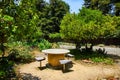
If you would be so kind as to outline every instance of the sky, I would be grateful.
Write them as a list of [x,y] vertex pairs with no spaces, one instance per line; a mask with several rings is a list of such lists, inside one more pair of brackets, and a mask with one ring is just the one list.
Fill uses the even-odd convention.
[[[79,9],[81,9],[84,2],[83,0],[62,0],[69,4],[70,8],[70,12],[73,13],[73,12],[78,13],[79,11]],[[50,0],[45,0],[48,2]]]
[[83,0],[62,0],[69,4],[70,8],[70,12],[73,13],[73,12],[78,13],[79,11],[79,9],[81,9],[84,2]]

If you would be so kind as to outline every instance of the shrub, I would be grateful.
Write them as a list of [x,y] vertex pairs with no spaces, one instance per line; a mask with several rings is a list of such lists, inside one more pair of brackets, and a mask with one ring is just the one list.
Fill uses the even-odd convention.
[[56,33],[52,34],[52,33],[48,36],[52,39],[59,38],[61,38],[61,34],[60,33]]
[[15,61],[24,63],[25,62],[29,62],[33,61],[34,57],[33,56],[30,52],[30,50],[29,45],[28,47],[25,43],[19,42],[15,42],[17,43],[12,43],[14,44],[10,45],[10,49],[8,57],[10,58],[8,59]]
[[52,44],[48,41],[44,39],[43,40],[42,39],[38,45],[39,49],[42,50],[47,49],[52,47]]
[[13,70],[14,62],[10,61],[6,58],[2,58],[1,60],[0,58],[0,80],[11,80],[7,78],[10,78],[15,76],[14,68]]
[[95,63],[100,63],[109,64],[113,64],[113,59],[108,56],[104,50],[99,50],[101,49],[94,51],[89,52],[87,51],[82,51],[78,50],[74,49],[76,50],[71,50],[70,53],[74,55],[75,55],[75,59],[77,60],[81,59],[79,60],[84,60],[85,59],[90,60]]
[[56,43],[52,43],[52,48],[58,48],[60,46]]
[[10,50],[8,58],[11,60],[15,61],[16,62],[20,62],[24,63],[33,61],[34,57],[33,57],[31,53],[30,55],[30,53],[27,49],[25,50],[11,49],[13,50]]

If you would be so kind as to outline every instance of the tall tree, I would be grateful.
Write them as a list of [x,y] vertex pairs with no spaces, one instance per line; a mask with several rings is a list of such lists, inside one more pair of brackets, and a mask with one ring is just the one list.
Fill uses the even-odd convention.
[[[13,17],[15,21],[14,26],[15,24],[14,35],[15,36],[11,35],[10,37],[15,39],[13,40],[24,40],[25,42],[25,40],[29,41],[27,40],[31,41],[35,39],[39,39],[41,35],[42,34],[41,29],[42,28],[38,27],[39,18],[38,13],[38,9],[37,11],[36,5],[38,2],[38,0],[18,0],[18,2],[15,1],[17,0],[2,0],[0,3],[1,4],[0,7],[2,10],[3,8],[2,13],[5,14],[9,15]],[[20,37],[18,36],[22,36],[22,38]]]
[[40,19],[39,26],[43,27],[42,28],[42,30],[45,35],[43,36],[47,36],[51,33],[54,33],[59,32],[60,28],[60,23],[63,18],[64,15],[68,12],[69,12],[69,5],[64,2],[65,1],[59,0],[50,0],[50,2],[48,4],[44,2],[43,2],[38,5],[43,4],[44,4],[40,10],[38,11],[40,11],[39,14],[40,12],[39,19]]
[[118,0],[111,0],[111,3],[115,6],[115,10],[114,11],[116,12],[114,12],[116,16],[120,16],[120,1]]
[[103,14],[108,14],[111,10],[112,5],[110,5],[110,0],[84,0],[85,3],[84,4],[85,7],[88,8],[96,10],[99,10],[103,12]]
[[60,31],[63,39],[69,40],[73,40],[76,44],[77,42],[76,46],[77,48],[77,45],[80,41],[82,44],[83,40],[85,44],[90,43],[94,44],[91,42],[95,39],[108,36],[108,35],[112,34],[115,29],[116,25],[115,23],[114,25],[114,22],[111,16],[106,16],[102,15],[102,13],[101,12],[97,10],[93,10],[84,8],[82,8],[78,14],[67,14],[63,19],[61,24],[61,28],[60,26],[61,30]]
[[53,34],[55,32],[59,32],[60,26],[59,28],[60,24],[60,23],[64,15],[68,12],[69,12],[69,5],[64,2],[65,1],[59,0],[50,0],[50,6],[51,10],[50,13],[51,19],[53,23],[52,22],[53,30]]
[[120,1],[118,0],[84,0],[84,5],[86,8],[95,9],[99,10],[103,12],[103,14],[113,14],[117,16],[119,16],[120,14]]
[[[39,18],[38,14],[38,10],[36,8],[36,4],[38,0],[21,0],[21,2],[17,7],[16,5],[15,12],[15,16],[14,14],[15,18],[14,16],[15,20],[15,24],[17,28],[16,29],[15,36],[16,34],[15,38],[18,40],[22,40],[33,41],[35,39],[39,39],[42,33],[41,34],[41,29],[42,28],[38,27]],[[20,37],[18,36],[22,36],[22,38]]]
[[2,55],[3,58],[5,54],[5,47],[4,43],[8,43],[7,42],[11,34],[12,36],[13,33],[15,28],[14,25],[14,18],[12,16],[11,17],[9,13],[11,12],[10,7],[13,6],[14,6],[14,1],[12,0],[1,0],[0,3],[0,48],[3,54]]

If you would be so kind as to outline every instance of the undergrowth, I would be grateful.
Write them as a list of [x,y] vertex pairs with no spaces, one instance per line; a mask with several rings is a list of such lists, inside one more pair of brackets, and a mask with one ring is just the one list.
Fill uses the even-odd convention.
[[100,63],[109,64],[113,64],[114,63],[113,59],[108,56],[104,50],[88,51],[84,50],[82,51],[74,49],[70,50],[70,53],[74,55],[75,56],[75,60],[85,60],[83,59],[88,60],[89,60],[95,63]]

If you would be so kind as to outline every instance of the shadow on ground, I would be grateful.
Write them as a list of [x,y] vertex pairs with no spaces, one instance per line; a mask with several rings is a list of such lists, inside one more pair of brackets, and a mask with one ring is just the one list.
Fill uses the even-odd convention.
[[113,59],[115,63],[119,63],[120,65],[120,56],[112,54],[108,54],[109,57]]
[[21,75],[20,80],[22,79],[23,80],[41,80],[41,78],[31,75],[33,74],[24,73],[22,74]]

